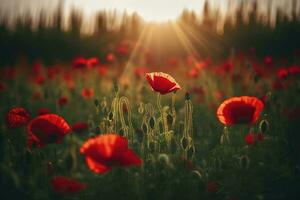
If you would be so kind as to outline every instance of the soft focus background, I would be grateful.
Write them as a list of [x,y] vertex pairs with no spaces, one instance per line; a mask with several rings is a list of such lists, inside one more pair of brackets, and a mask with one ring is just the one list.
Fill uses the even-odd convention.
[[[269,200],[296,200],[300,199],[300,55],[300,0],[0,0],[0,199],[34,199],[41,200],[140,199]],[[85,155],[79,150],[88,141],[93,141],[112,132],[116,134],[103,140],[108,143],[91,142],[95,147]],[[99,163],[113,168],[105,173],[95,172]],[[126,163],[132,154],[136,155],[132,166],[123,167],[119,162]],[[125,145],[127,140],[130,150],[125,152],[113,149]],[[102,159],[110,152],[116,152],[119,156]],[[90,158],[93,168],[87,165],[85,158]],[[115,141],[125,141],[121,145]],[[113,139],[123,136],[121,140]]]
[[72,0],[59,1],[15,0],[8,1],[1,0],[0,14],[1,40],[1,65],[7,65],[14,64],[20,57],[24,57],[30,61],[37,59],[42,59],[46,62],[51,64],[54,60],[67,61],[76,56],[98,56],[103,58],[106,53],[113,50],[111,46],[125,39],[129,40],[143,46],[152,54],[156,62],[161,63],[164,58],[172,56],[185,56],[196,51],[200,57],[224,58],[232,53],[255,48],[257,54],[261,56],[269,55],[280,56],[285,56],[290,60],[298,50],[299,44],[299,11],[300,3],[296,0],[275,0],[257,1],[253,0],[243,1],[236,0],[232,1],[219,0],[209,1],[198,0],[164,1],[144,1],[126,0],[122,1]]

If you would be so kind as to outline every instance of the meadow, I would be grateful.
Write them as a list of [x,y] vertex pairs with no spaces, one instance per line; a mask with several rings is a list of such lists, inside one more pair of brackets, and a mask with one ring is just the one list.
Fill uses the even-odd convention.
[[[198,60],[190,56],[185,60],[175,60],[167,67],[174,78],[165,74],[157,73],[151,74],[146,67],[126,68],[130,72],[118,81],[114,78],[120,68],[117,58],[111,59],[109,54],[107,64],[102,64],[96,59],[75,58],[72,65],[45,67],[40,63],[36,63],[25,70],[21,67],[1,69],[4,80],[1,84],[1,115],[5,116],[1,126],[1,149],[2,191],[14,197],[40,199],[60,198],[65,199],[90,199],[96,197],[102,199],[174,199],[295,199],[298,195],[298,176],[299,147],[297,131],[299,127],[299,66],[294,65],[289,67],[274,69],[272,58],[268,57],[260,63],[246,56],[236,55],[221,63],[216,64],[207,60]],[[91,157],[98,153],[108,156],[109,152],[122,150],[104,150],[108,148],[120,148],[116,135],[127,142],[133,154],[125,156],[130,160],[124,161],[119,156],[97,161],[107,163],[108,168],[102,169],[88,163],[82,148],[89,139],[109,134],[114,133],[99,143],[99,150],[89,150]],[[58,177],[64,177],[68,180],[60,180],[53,182]],[[86,148],[98,142],[91,142]]]
[[[193,12],[184,11],[173,32],[174,24],[139,24],[136,15],[125,16],[118,31],[108,29],[104,22],[110,21],[107,13],[99,13],[97,31],[91,35],[80,35],[81,19],[77,12],[70,20],[71,28],[64,31],[59,11],[52,19],[53,24],[46,24],[42,15],[37,27],[33,28],[31,19],[20,15],[12,31],[4,17],[0,22],[0,75],[0,175],[1,199],[150,199],[274,200],[288,199],[295,200],[300,198],[300,155],[300,123],[300,86],[299,19],[295,12],[291,19],[279,14],[275,28],[265,24],[257,16],[255,5],[247,22],[237,20],[234,26],[228,20],[224,27],[224,33],[220,35],[214,27],[219,19],[206,20],[211,13],[207,7],[203,24],[197,24]],[[242,6],[234,14],[239,17]]]

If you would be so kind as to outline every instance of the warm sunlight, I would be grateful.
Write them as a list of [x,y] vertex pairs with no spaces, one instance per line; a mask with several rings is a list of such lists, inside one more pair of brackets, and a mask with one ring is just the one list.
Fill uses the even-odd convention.
[[102,9],[106,9],[113,10],[115,9],[121,11],[125,10],[130,13],[134,12],[138,12],[140,16],[142,16],[145,20],[150,21],[160,22],[165,21],[176,19],[184,8],[191,9],[196,9],[201,10],[203,5],[204,0],[177,0],[179,1],[167,0],[162,1],[160,0],[121,0],[123,1],[117,0],[101,0],[103,1],[95,0],[66,0],[65,5],[70,8],[73,7],[81,9],[88,15]]

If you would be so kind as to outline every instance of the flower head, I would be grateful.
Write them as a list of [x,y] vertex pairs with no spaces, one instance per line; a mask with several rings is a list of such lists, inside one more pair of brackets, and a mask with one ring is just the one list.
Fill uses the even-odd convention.
[[133,151],[133,150],[128,148],[128,143],[127,139],[114,133],[109,133],[111,134],[106,134],[98,136],[94,138],[89,139],[81,146],[80,150],[81,154],[84,154],[87,165],[92,172],[99,173],[104,173],[112,169],[113,166],[129,167],[130,166],[140,166],[142,161],[140,159]]
[[6,123],[8,128],[18,128],[22,126],[27,124],[28,123],[30,119],[30,115],[29,115],[28,111],[21,107],[17,107],[10,109],[6,116]]
[[264,106],[263,102],[259,99],[255,97],[243,96],[239,97],[233,97],[224,101],[219,107],[217,111],[217,116],[220,122],[226,125],[243,124],[243,123],[248,124],[252,124],[256,122]]
[[46,145],[46,144],[55,143],[60,143],[66,134],[68,134],[71,130],[71,129],[66,121],[61,117],[55,114],[45,114],[47,115],[42,115],[35,118],[28,124],[28,144],[30,147],[34,145],[38,147],[42,147]]
[[75,180],[62,176],[56,176],[51,179],[51,184],[54,191],[55,192],[59,194],[65,195],[72,194],[85,188],[86,188],[86,185]]
[[168,93],[176,91],[180,89],[182,89],[181,88],[174,78],[168,74],[160,72],[153,72],[151,73],[146,73],[146,77],[151,87],[154,91],[158,92],[163,95]]

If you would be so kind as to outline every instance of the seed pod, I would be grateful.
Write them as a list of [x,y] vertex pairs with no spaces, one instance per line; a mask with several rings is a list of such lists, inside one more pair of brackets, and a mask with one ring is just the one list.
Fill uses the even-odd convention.
[[264,134],[269,130],[269,124],[267,120],[262,120],[260,123],[259,128],[260,132]]
[[152,115],[149,120],[149,125],[152,130],[155,126],[155,119]]

